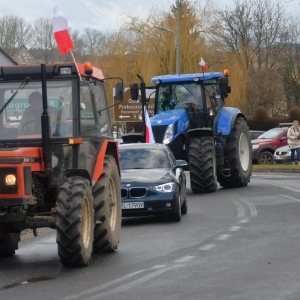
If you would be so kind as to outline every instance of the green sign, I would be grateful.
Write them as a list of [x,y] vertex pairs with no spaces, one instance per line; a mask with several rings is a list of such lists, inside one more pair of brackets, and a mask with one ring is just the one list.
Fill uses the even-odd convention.
[[[13,98],[9,103],[6,108],[7,111],[25,111],[27,107],[31,106],[30,105],[28,102],[28,98]],[[54,107],[60,110],[64,103],[62,101],[59,97],[49,97],[47,98],[48,104],[48,106]],[[4,101],[6,102],[9,100],[7,99]]]

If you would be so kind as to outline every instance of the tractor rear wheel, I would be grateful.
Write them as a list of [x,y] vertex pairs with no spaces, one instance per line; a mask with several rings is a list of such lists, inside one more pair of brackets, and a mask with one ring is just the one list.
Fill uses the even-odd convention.
[[94,214],[92,188],[88,179],[77,176],[65,178],[63,184],[59,187],[56,210],[57,212],[57,221],[56,225],[57,229],[57,235],[58,253],[60,257],[60,261],[63,265],[71,267],[78,267],[88,265],[91,259],[92,251],[94,227]]
[[8,233],[1,231],[0,232],[0,256],[10,256],[15,254],[15,250],[18,249],[18,243],[20,240],[20,233]]
[[245,119],[241,117],[237,117],[235,121],[234,126],[231,131],[227,139],[226,144],[226,151],[225,155],[230,167],[230,171],[225,173],[218,169],[218,180],[221,186],[226,187],[241,187],[245,186],[250,182],[250,178],[252,173],[252,160],[251,155],[252,151],[251,147],[250,136],[247,124]]
[[107,252],[114,251],[117,247],[119,242],[121,229],[122,213],[121,191],[119,174],[115,159],[111,156],[106,156],[104,160],[104,170],[98,181],[93,188],[93,193],[95,200],[94,204],[95,212],[95,219],[94,242],[93,247],[95,252]]
[[216,170],[216,163],[215,150],[214,139],[211,137],[203,137],[201,138],[191,138],[189,145],[189,161],[190,179],[190,183],[193,193],[204,193],[213,192],[217,189]]

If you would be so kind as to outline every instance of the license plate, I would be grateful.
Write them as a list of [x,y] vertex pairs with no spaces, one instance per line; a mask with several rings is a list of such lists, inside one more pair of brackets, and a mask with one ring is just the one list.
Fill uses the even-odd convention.
[[130,202],[126,203],[122,203],[122,209],[135,209],[144,208],[144,202]]

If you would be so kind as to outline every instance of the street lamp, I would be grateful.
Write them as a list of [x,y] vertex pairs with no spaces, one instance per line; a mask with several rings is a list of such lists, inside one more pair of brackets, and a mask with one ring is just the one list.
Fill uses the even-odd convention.
[[174,35],[175,40],[176,56],[176,74],[180,74],[180,34],[180,1],[178,0],[176,0],[177,13],[176,18],[176,35],[172,30],[162,27],[156,27],[155,25],[155,28],[165,31],[170,32]]
[[179,59],[179,49],[178,36],[171,30],[166,28],[160,27],[155,26],[155,28],[168,32],[171,32],[174,36],[175,40],[176,56],[176,74],[179,74],[180,73],[179,66],[180,66]]

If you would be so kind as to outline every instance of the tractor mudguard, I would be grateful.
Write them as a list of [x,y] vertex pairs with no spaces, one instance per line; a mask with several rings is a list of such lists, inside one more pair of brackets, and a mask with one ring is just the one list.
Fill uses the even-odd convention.
[[228,136],[230,133],[232,128],[233,128],[236,117],[239,115],[243,116],[246,119],[239,109],[230,107],[223,107],[218,115],[218,119],[216,121],[215,132],[217,136],[219,135]]

